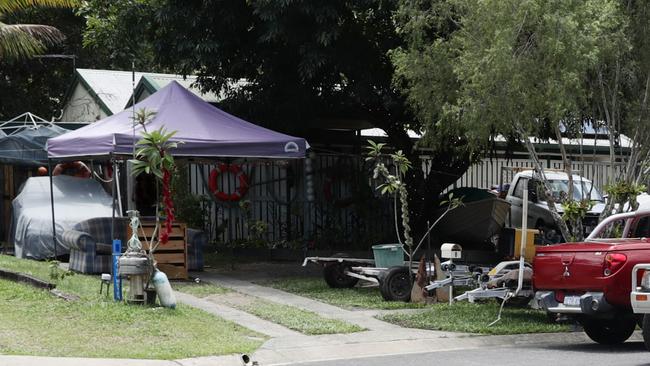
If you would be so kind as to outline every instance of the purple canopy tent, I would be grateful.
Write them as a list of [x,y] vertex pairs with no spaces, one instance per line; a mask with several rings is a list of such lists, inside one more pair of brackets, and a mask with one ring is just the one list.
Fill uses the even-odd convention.
[[[156,112],[155,116],[147,125],[147,130],[152,131],[163,126],[169,131],[178,130],[172,141],[183,141],[173,152],[174,156],[195,157],[244,157],[267,158],[304,158],[306,150],[309,146],[303,138],[294,137],[273,131],[248,122],[222,111],[206,102],[174,81],[134,106],[135,110],[145,109]],[[133,146],[140,138],[141,126],[135,127],[135,138],[133,131],[132,110],[128,109],[79,129],[48,140],[47,145],[48,157],[54,159],[81,157],[119,155],[132,155]]]
[[[206,102],[174,81],[131,108],[81,128],[48,140],[46,146],[51,170],[51,160],[67,160],[102,157],[113,160],[117,156],[130,157],[133,153],[134,146],[141,137],[142,126],[136,125],[134,131],[133,110],[145,109],[156,113],[147,126],[147,130],[152,131],[164,126],[169,131],[178,131],[171,141],[182,142],[173,151],[173,155],[179,157],[225,157],[286,159],[291,158],[304,158],[309,147],[305,139],[279,133],[248,122],[227,113]],[[56,251],[56,232],[54,228],[54,203],[51,195],[53,236]],[[116,184],[113,183],[113,196],[115,201]],[[52,181],[50,173],[50,188],[52,192]],[[115,202],[113,202],[113,216],[115,213]]]

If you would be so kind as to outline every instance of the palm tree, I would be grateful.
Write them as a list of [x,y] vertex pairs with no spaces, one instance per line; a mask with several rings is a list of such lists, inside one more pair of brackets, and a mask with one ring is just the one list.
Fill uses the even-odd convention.
[[75,0],[0,0],[0,60],[28,58],[44,51],[47,46],[59,43],[66,37],[54,26],[31,24],[5,24],[2,20],[8,14],[33,7],[72,7],[76,4]]

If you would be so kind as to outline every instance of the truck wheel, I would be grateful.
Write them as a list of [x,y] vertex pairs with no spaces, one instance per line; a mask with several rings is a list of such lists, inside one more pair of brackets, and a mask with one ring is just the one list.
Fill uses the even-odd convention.
[[643,317],[643,321],[642,332],[644,343],[647,350],[650,351],[650,314],[645,314]]
[[410,272],[407,267],[399,266],[394,266],[387,270],[380,279],[380,291],[384,299],[388,301],[401,301],[406,302],[410,301],[411,291],[411,285]]
[[350,269],[350,265],[343,263],[335,262],[326,265],[323,270],[324,278],[329,287],[334,288],[351,288],[355,286],[359,280],[358,278],[352,277],[345,274],[345,271]]
[[618,316],[612,319],[600,319],[586,318],[581,320],[580,322],[589,338],[598,343],[609,345],[619,344],[625,342],[632,334],[636,326],[636,320],[632,317]]
[[558,314],[556,313],[551,312],[547,311],[546,313],[546,317],[548,322],[554,324],[558,322]]

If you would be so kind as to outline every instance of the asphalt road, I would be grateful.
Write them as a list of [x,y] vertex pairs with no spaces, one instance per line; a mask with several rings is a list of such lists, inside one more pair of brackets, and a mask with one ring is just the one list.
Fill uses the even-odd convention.
[[329,361],[294,364],[304,366],[421,366],[436,365],[452,366],[461,365],[478,365],[482,366],[495,365],[504,366],[508,365],[519,366],[589,366],[650,365],[650,352],[646,351],[642,342],[628,342],[618,346],[603,346],[595,344],[509,347],[486,348],[452,351],[446,351],[418,354],[411,354],[379,357]]

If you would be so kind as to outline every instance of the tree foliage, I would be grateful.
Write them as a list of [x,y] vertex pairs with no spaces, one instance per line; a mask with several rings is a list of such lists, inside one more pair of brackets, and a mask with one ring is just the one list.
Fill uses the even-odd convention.
[[[3,82],[0,91],[0,119],[4,120],[28,111],[48,119],[54,115],[73,75],[73,60],[69,59],[41,58],[18,59],[0,59],[0,78]],[[31,8],[20,12],[5,14],[3,21],[14,23],[54,24],[67,37],[63,43],[48,48],[48,52],[60,54],[76,54],[82,57],[81,46],[81,33],[85,24],[81,18],[75,16],[72,9],[59,9]]]
[[78,14],[86,19],[86,26],[84,35],[83,46],[95,53],[97,58],[105,60],[110,68],[130,70],[133,63],[137,69],[149,72],[163,71],[155,67],[153,60],[152,42],[147,40],[155,38],[155,28],[153,24],[152,13],[154,12],[153,1],[145,0],[113,0],[109,1],[101,0],[86,0],[81,4]]
[[28,58],[44,51],[48,46],[60,43],[65,38],[64,34],[55,27],[50,25],[34,24],[10,24],[4,22],[4,18],[13,13],[28,10],[32,7],[52,7],[56,8],[65,7],[71,7],[75,5],[75,1],[69,0],[0,0],[0,60],[15,60],[24,58]]
[[472,142],[484,144],[493,133],[518,133],[517,126],[532,136],[543,135],[544,121],[556,122],[585,116],[589,100],[588,75],[599,67],[614,48],[620,47],[625,25],[618,11],[618,4],[612,0],[571,1],[511,0],[451,0],[446,2],[402,1],[401,13],[406,20],[402,30],[409,33],[409,48],[395,52],[394,60],[398,67],[398,76],[406,80],[409,99],[433,123],[445,124],[461,128]]

